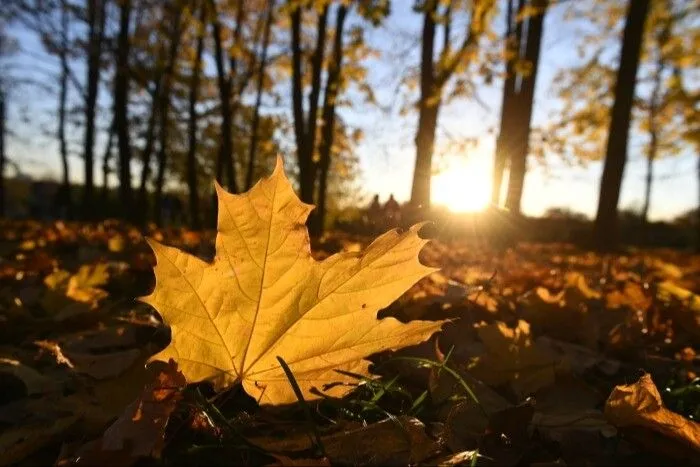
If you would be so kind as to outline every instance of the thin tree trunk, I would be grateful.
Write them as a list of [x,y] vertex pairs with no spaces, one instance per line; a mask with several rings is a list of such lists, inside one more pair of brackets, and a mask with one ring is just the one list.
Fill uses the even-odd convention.
[[650,207],[651,195],[653,179],[653,170],[658,146],[657,141],[656,132],[654,131],[651,135],[651,139],[649,153],[647,156],[647,163],[645,181],[645,194],[643,208],[640,216],[641,218],[642,228],[646,228],[648,221],[648,215]]
[[176,4],[173,21],[173,32],[170,52],[163,77],[162,92],[160,102],[160,107],[158,113],[160,121],[159,130],[159,145],[157,157],[157,169],[154,206],[154,221],[160,226],[162,218],[162,207],[163,189],[167,160],[169,132],[169,115],[172,84],[173,77],[175,70],[181,38],[181,25],[182,7]]
[[597,250],[610,250],[616,248],[618,240],[617,209],[627,156],[627,149],[631,114],[645,21],[649,10],[650,0],[630,0],[624,32],[620,62],[615,89],[615,99],[611,114],[611,122],[608,137],[606,154],[600,188],[600,194],[596,219],[594,224],[593,237]]
[[[696,207],[695,220],[696,224],[695,229],[696,233],[695,246],[697,252],[700,252],[700,153],[696,155],[696,164],[697,188],[698,192],[697,194],[698,198],[698,202]],[[0,139],[4,135],[0,134]],[[2,170],[1,166],[0,170]]]
[[251,134],[249,146],[249,155],[247,163],[247,169],[245,181],[245,189],[248,190],[252,187],[256,154],[258,141],[258,131],[260,116],[260,109],[264,85],[265,71],[272,23],[274,14],[275,0],[268,0],[267,12],[264,29],[260,60],[258,68],[257,81],[257,93],[251,125]]
[[506,36],[507,40],[505,48],[506,62],[506,76],[504,82],[500,124],[499,133],[497,138],[494,159],[494,170],[492,180],[491,204],[496,207],[500,205],[501,191],[506,165],[510,158],[512,147],[511,137],[514,133],[513,122],[513,110],[516,93],[516,84],[517,74],[514,66],[520,55],[522,27],[522,20],[519,16],[524,6],[524,0],[517,0],[517,8],[513,8],[516,0],[508,0],[508,5],[506,18],[507,28]]
[[314,159],[314,155],[316,148],[316,134],[317,128],[319,99],[321,91],[321,76],[325,53],[326,36],[329,6],[327,3],[323,9],[319,17],[317,26],[315,50],[311,60],[312,69],[311,88],[309,95],[309,109],[308,118],[305,148],[307,152],[305,158],[308,162],[308,167],[309,171],[308,175],[304,180],[307,186],[305,192],[310,193],[311,197],[308,201],[302,200],[305,202],[313,203],[314,199],[316,176],[316,169]]
[[104,35],[105,14],[103,2],[99,0],[87,0],[88,33],[87,86],[85,109],[84,162],[85,166],[83,200],[83,206],[84,216],[90,220],[94,215],[94,156],[95,122],[96,109],[99,89],[100,70],[102,50]]
[[0,88],[0,217],[4,217],[6,213],[5,167],[6,165],[5,141],[6,133],[6,102],[4,89]]
[[[215,2],[211,1],[213,37],[215,46],[215,61],[217,73],[217,79],[221,104],[222,123],[221,128],[221,138],[216,167],[216,179],[218,183],[223,184],[223,173],[226,169],[228,191],[236,194],[238,190],[236,179],[235,166],[233,162],[232,129],[233,122],[232,115],[231,96],[233,76],[237,70],[231,70],[228,76],[225,68],[224,53],[222,42],[221,25],[218,18],[218,12]],[[242,0],[237,1],[237,23],[234,32],[234,43],[240,42],[240,36],[243,22],[244,4]],[[234,65],[235,61],[230,64]]]
[[[197,165],[196,160],[197,138],[197,112],[196,107],[200,82],[200,77],[202,57],[204,45],[204,33],[203,27],[197,38],[196,50],[189,93],[189,111],[188,134],[187,175],[187,181],[189,193],[189,204],[191,227],[197,230],[201,228],[201,221],[199,209],[199,198],[197,186]],[[203,26],[206,19],[206,10],[205,5],[200,5],[200,21]]]
[[59,87],[59,99],[57,135],[59,142],[62,170],[62,200],[66,209],[66,214],[69,219],[72,218],[72,205],[69,166],[69,162],[68,149],[66,137],[66,110],[68,90],[69,69],[67,53],[69,45],[68,32],[68,12],[66,3],[62,0],[61,5],[61,43],[59,53],[59,57],[61,68]]
[[521,212],[521,203],[526,172],[527,157],[529,150],[529,142],[534,96],[543,31],[545,14],[548,4],[548,0],[533,0],[531,6],[537,8],[536,13],[528,17],[528,24],[525,48],[525,58],[531,65],[531,73],[527,76],[521,76],[521,83],[517,98],[517,109],[514,116],[517,120],[513,127],[515,139],[511,156],[511,161],[506,208],[512,213],[518,216]]
[[295,5],[291,12],[292,34],[292,99],[298,162],[299,166],[300,196],[303,202],[313,204],[315,187],[315,166],[313,159],[315,148],[319,98],[321,89],[321,74],[325,49],[328,9],[326,4],[318,18],[316,44],[311,61],[311,89],[309,95],[309,111],[306,119],[304,115],[302,82],[303,78],[302,69],[301,30],[302,13],[300,5],[291,1]]
[[329,172],[331,164],[331,152],[333,144],[335,131],[335,106],[339,90],[343,53],[343,33],[345,20],[348,8],[345,4],[338,5],[332,60],[329,66],[327,82],[324,99],[322,116],[323,126],[321,132],[320,151],[320,171],[317,212],[314,216],[312,226],[312,235],[320,236],[324,231],[327,209],[327,185]]
[[414,208],[428,208],[430,204],[431,178],[431,166],[440,101],[440,95],[435,85],[434,58],[433,59],[436,27],[435,17],[438,3],[434,0],[429,0],[425,6],[422,40],[420,81],[421,85],[421,92],[419,104],[419,110],[418,127],[416,137],[416,156],[411,196],[411,203]]
[[307,151],[305,147],[306,141],[305,135],[306,133],[304,113],[303,109],[302,70],[301,27],[301,7],[297,1],[289,0],[289,3],[292,7],[290,11],[291,27],[292,69],[292,105],[295,137],[297,149],[297,157],[300,175],[300,189],[302,201],[309,203],[313,198],[313,191],[308,192],[308,174],[310,170],[306,158]]
[[133,218],[131,175],[131,150],[128,125],[129,53],[129,28],[132,5],[130,0],[122,0],[120,4],[120,26],[117,41],[116,66],[114,97],[114,123],[117,136],[119,160],[119,202],[122,218]]
[[103,179],[102,192],[101,196],[103,205],[107,205],[109,194],[109,176],[110,170],[109,165],[112,153],[115,131],[115,122],[113,120],[109,127],[108,138],[103,157],[102,173]]
[[142,170],[140,179],[138,201],[140,218],[141,223],[145,221],[148,215],[149,205],[147,190],[147,183],[150,176],[150,168],[152,155],[154,150],[156,137],[155,133],[159,107],[160,109],[160,96],[163,76],[160,71],[156,78],[154,89],[152,96],[151,108],[147,125],[144,148],[141,155],[142,166]]

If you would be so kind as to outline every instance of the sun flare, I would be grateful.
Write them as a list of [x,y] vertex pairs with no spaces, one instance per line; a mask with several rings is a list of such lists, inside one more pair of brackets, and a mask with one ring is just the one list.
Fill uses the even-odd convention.
[[464,213],[482,211],[487,207],[490,200],[491,184],[491,173],[489,165],[489,159],[483,152],[479,151],[468,156],[453,156],[446,161],[443,169],[433,177],[431,191],[432,204],[441,205],[454,212]]

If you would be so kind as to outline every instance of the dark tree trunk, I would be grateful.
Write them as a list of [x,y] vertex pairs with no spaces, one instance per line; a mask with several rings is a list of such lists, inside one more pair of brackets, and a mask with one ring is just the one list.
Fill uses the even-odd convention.
[[102,173],[103,177],[102,193],[101,196],[103,205],[107,204],[109,196],[109,186],[108,179],[109,181],[110,168],[109,166],[111,158],[115,133],[115,122],[113,120],[109,127],[108,138],[103,157]]
[[5,141],[6,135],[6,102],[4,89],[0,88],[0,217],[4,217],[6,213],[5,167],[6,165]]
[[531,65],[531,73],[527,76],[522,76],[517,98],[517,106],[514,115],[516,121],[512,127],[514,139],[512,147],[511,160],[506,207],[512,214],[521,215],[521,203],[526,172],[527,157],[529,150],[529,142],[535,87],[538,69],[545,14],[548,0],[533,0],[530,5],[536,7],[536,13],[528,17],[528,24],[524,57]]
[[512,142],[511,137],[517,131],[513,124],[513,113],[516,94],[517,74],[514,66],[520,55],[522,27],[522,20],[519,16],[524,6],[524,0],[508,0],[506,20],[507,29],[506,34],[506,76],[504,82],[500,126],[496,144],[494,160],[494,170],[492,180],[491,204],[499,207],[501,199],[501,191],[506,165],[509,160],[512,149]]
[[134,219],[131,178],[131,149],[128,125],[129,57],[129,28],[132,5],[130,0],[122,0],[120,4],[120,26],[117,41],[116,66],[114,96],[114,121],[118,144],[119,164],[119,197],[120,213],[122,217]]
[[[187,175],[187,181],[189,193],[189,204],[191,227],[197,230],[201,228],[201,221],[199,209],[199,199],[197,183],[197,163],[196,159],[197,139],[197,112],[196,107],[200,82],[201,64],[204,45],[204,34],[201,30],[197,38],[195,58],[193,65],[191,82],[189,92],[189,111],[188,134]],[[206,9],[204,4],[200,8],[200,21],[203,25],[206,18]]]
[[160,122],[159,127],[159,145],[157,157],[157,168],[154,205],[154,219],[157,225],[161,224],[163,189],[167,160],[169,131],[169,115],[172,85],[178,54],[181,37],[181,21],[182,11],[181,6],[177,5],[174,13],[173,24],[173,33],[169,56],[163,76],[162,92],[160,98],[160,106],[158,113]]
[[311,233],[317,237],[322,234],[325,226],[327,197],[327,184],[331,161],[331,152],[334,139],[335,123],[335,105],[339,90],[343,53],[343,33],[345,20],[348,8],[342,3],[338,8],[336,22],[336,31],[334,40],[332,60],[329,66],[327,83],[325,92],[322,115],[323,126],[321,132],[321,138],[319,150],[320,154],[320,173],[318,195],[318,204],[317,211],[313,218]]
[[[695,220],[696,224],[695,229],[696,231],[695,248],[697,252],[700,252],[700,154],[696,154],[696,173],[698,185],[698,192],[697,194],[698,198],[698,202],[696,207],[696,211]],[[0,138],[2,138],[2,134],[0,134]],[[2,170],[1,166],[0,170]]]
[[630,0],[624,32],[620,61],[615,88],[615,100],[613,105],[606,154],[600,188],[600,194],[596,219],[594,224],[593,237],[597,250],[611,250],[617,247],[618,238],[617,209],[627,155],[627,148],[631,114],[645,21],[649,10],[650,0]]
[[422,37],[420,83],[420,93],[418,126],[416,136],[416,156],[411,196],[411,203],[414,208],[429,208],[430,202],[432,157],[441,95],[436,87],[433,57],[436,27],[435,17],[437,10],[437,2],[433,0],[427,0],[425,7]]
[[306,131],[306,142],[304,146],[307,152],[305,158],[308,164],[309,174],[304,180],[307,187],[301,190],[312,196],[308,202],[313,204],[315,191],[316,175],[316,165],[314,161],[314,154],[316,150],[316,135],[317,131],[319,99],[321,91],[321,77],[325,53],[326,36],[329,6],[327,3],[319,16],[316,34],[316,41],[314,53],[311,59],[312,72],[311,81],[311,89],[309,95],[309,110],[307,118]]
[[292,73],[292,99],[294,130],[297,149],[297,157],[300,175],[300,186],[301,198],[303,202],[311,203],[313,198],[313,190],[308,191],[308,180],[310,168],[306,160],[306,156],[307,152],[305,148],[306,139],[305,137],[306,131],[303,107],[302,70],[301,27],[301,6],[296,2],[290,0],[290,5],[294,5],[290,12],[291,20]]
[[141,155],[142,169],[140,180],[138,200],[140,221],[144,223],[148,215],[149,207],[149,203],[147,191],[147,185],[150,174],[150,170],[151,160],[155,145],[158,111],[160,107],[160,97],[162,82],[162,72],[159,71],[155,79],[155,84],[152,96],[151,108],[147,125],[144,148]]
[[95,122],[96,109],[99,89],[100,70],[105,19],[104,3],[100,0],[87,0],[88,39],[87,64],[87,86],[85,108],[84,162],[85,168],[83,199],[83,213],[85,218],[91,219],[94,215],[94,156]]
[[275,4],[275,0],[268,0],[267,12],[264,29],[260,60],[257,73],[257,93],[251,125],[251,134],[249,148],[249,155],[247,163],[247,169],[245,181],[245,189],[248,190],[252,187],[256,154],[258,141],[258,131],[260,115],[260,109],[264,85],[264,80],[268,49]]
[[433,56],[436,27],[438,0],[428,0],[423,4],[424,20],[422,38],[419,111],[418,126],[416,133],[416,156],[411,195],[411,205],[415,208],[429,208],[430,204],[432,159],[439,111],[444,86],[460,65],[465,62],[484,30],[484,26],[487,22],[487,16],[493,7],[491,3],[472,2],[469,28],[459,48],[452,54],[449,37],[452,1],[447,3],[444,19],[444,35],[445,43],[438,62],[441,65],[437,68]]
[[66,111],[68,91],[68,81],[70,73],[67,54],[69,45],[68,33],[69,29],[69,21],[67,6],[63,0],[61,3],[61,43],[59,52],[59,56],[61,71],[59,82],[59,97],[58,120],[57,136],[58,138],[62,169],[62,200],[66,211],[66,215],[69,219],[72,218],[72,205],[69,166],[69,159],[66,135]]
[[[213,36],[215,47],[215,59],[220,100],[222,121],[221,130],[221,139],[216,166],[216,179],[218,183],[223,185],[223,173],[226,169],[228,191],[238,193],[235,168],[233,161],[232,128],[233,123],[232,96],[232,75],[237,70],[231,70],[230,75],[225,70],[225,54],[222,43],[222,33],[215,2],[210,1],[211,8]],[[234,42],[239,43],[243,19],[244,1],[238,0],[237,5],[238,11],[236,19],[237,23],[234,32]],[[231,65],[236,64],[233,60]]]
[[313,159],[315,148],[319,98],[321,90],[321,74],[325,50],[328,9],[328,5],[326,5],[319,16],[315,49],[311,61],[311,89],[309,95],[309,109],[307,118],[304,117],[302,83],[303,79],[302,68],[302,53],[300,40],[302,15],[301,8],[298,4],[291,11],[292,35],[292,87],[293,111],[299,170],[300,192],[301,200],[306,203],[313,204],[315,187],[315,166]]

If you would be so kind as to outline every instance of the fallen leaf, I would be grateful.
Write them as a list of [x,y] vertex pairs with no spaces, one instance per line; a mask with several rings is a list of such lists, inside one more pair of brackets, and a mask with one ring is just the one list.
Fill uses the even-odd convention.
[[536,344],[531,337],[529,323],[520,319],[516,328],[511,328],[501,321],[478,327],[478,334],[485,347],[485,354],[480,356],[472,372],[479,379],[490,385],[496,386],[508,383],[517,395],[522,396],[530,394],[541,388],[552,384],[555,379],[555,368],[557,361],[554,355]]
[[178,401],[182,399],[181,391],[186,385],[185,377],[177,370],[177,364],[172,360],[167,364],[158,363],[159,370],[156,379],[146,386],[138,399],[126,407],[123,414],[106,430],[100,439],[84,444],[73,456],[72,465],[132,465],[139,457],[159,457],[162,450],[166,425]]
[[[426,435],[424,423],[415,418],[402,415],[364,426],[353,421],[329,434],[321,435],[321,440],[328,458],[333,465],[399,465],[416,464],[439,452],[439,444]],[[282,437],[256,436],[246,438],[252,443],[268,452],[287,455],[296,452],[306,452],[313,448],[307,432],[287,430]]]
[[660,394],[649,374],[645,374],[634,384],[615,386],[605,405],[605,417],[614,425],[618,427],[639,427],[646,428],[677,441],[700,454],[700,424],[690,420],[664,407]]
[[45,394],[45,393],[57,391],[60,386],[56,381],[43,375],[36,370],[23,364],[17,360],[10,358],[0,357],[0,373],[6,373],[21,381],[26,389],[26,395],[32,395]]
[[[245,195],[231,195],[217,185],[219,208],[215,259],[210,263],[152,240],[148,241],[157,257],[155,290],[142,300],[156,308],[173,332],[170,346],[152,358],[160,360],[175,359],[189,382],[208,380],[221,389],[240,382],[248,394],[264,404],[292,403],[297,400],[276,357],[281,356],[288,364],[306,398],[319,398],[310,389],[334,382],[353,382],[351,377],[340,374],[336,370],[368,375],[369,362],[364,357],[376,352],[404,347],[424,341],[440,328],[443,322],[416,321],[405,324],[392,317],[376,320],[377,312],[391,303],[416,282],[434,271],[418,262],[418,253],[427,241],[418,237],[419,224],[403,233],[393,230],[379,237],[361,253],[343,252],[317,263],[310,254],[309,237],[304,223],[312,207],[300,202],[283,172],[281,157],[271,177],[259,182]],[[328,391],[331,396],[341,396],[351,390],[349,386],[338,384]]]

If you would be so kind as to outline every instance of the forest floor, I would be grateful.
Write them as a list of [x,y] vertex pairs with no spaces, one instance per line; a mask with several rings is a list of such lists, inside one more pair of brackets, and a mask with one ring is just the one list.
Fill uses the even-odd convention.
[[[133,465],[539,465],[673,465],[700,461],[700,384],[700,297],[700,257],[673,250],[631,250],[619,255],[598,255],[564,244],[520,244],[511,248],[492,249],[486,242],[431,241],[420,254],[423,263],[441,269],[422,280],[381,314],[405,321],[417,319],[452,319],[438,334],[420,346],[373,356],[375,380],[358,379],[357,388],[346,397],[275,408],[261,407],[238,387],[217,394],[206,384],[190,385],[182,391],[168,390],[165,384],[174,378],[165,365],[144,365],[147,359],[167,345],[171,334],[154,309],[135,299],[152,292],[154,257],[139,230],[114,221],[99,224],[4,222],[0,234],[0,465],[70,464]],[[198,233],[180,229],[148,230],[147,235],[207,259],[212,257],[214,232]],[[333,232],[312,246],[319,259],[339,250],[359,251],[372,239]]]

